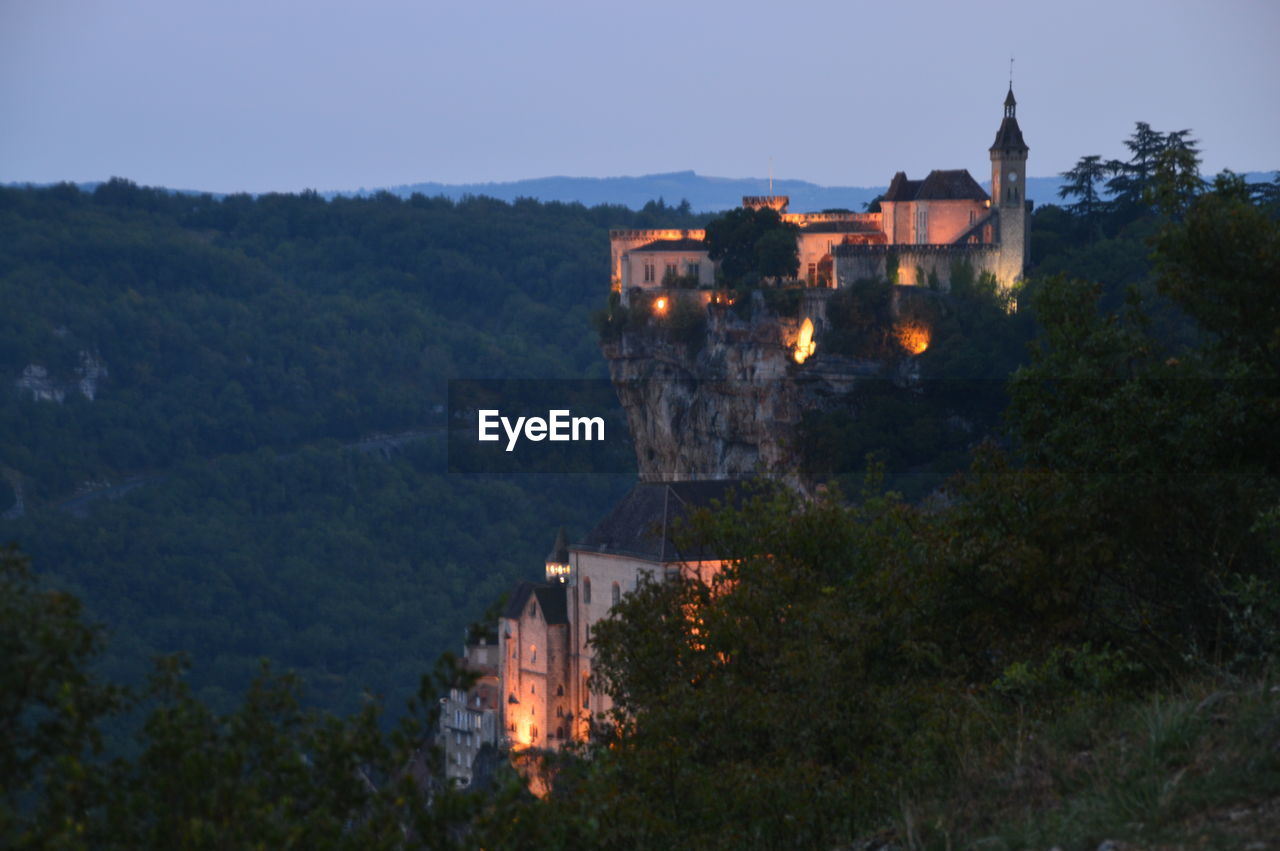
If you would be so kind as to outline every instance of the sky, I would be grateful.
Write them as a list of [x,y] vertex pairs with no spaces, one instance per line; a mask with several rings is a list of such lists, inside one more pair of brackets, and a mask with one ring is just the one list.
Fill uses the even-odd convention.
[[934,168],[967,168],[983,179],[1008,82],[1011,55],[1019,121],[1030,149],[1029,175],[1056,175],[1087,153],[1119,159],[1136,120],[1165,131],[1191,128],[1202,145],[1205,172],[1280,169],[1280,3],[1270,0],[1055,2],[910,2],[694,2],[353,0],[349,2],[260,0],[0,0],[0,181],[92,181],[120,175],[142,184],[212,191],[348,190],[422,182],[469,183],[564,175],[598,177],[694,170],[708,176],[775,176],[843,186],[883,186],[898,169],[919,177]]

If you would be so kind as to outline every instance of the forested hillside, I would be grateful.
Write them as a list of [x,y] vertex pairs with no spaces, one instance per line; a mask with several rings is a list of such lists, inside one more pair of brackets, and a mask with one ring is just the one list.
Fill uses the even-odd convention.
[[215,198],[171,195],[116,179],[87,194],[71,187],[0,191],[0,508],[0,541],[19,543],[48,582],[75,591],[113,635],[105,665],[113,677],[136,683],[157,653],[191,652],[196,685],[211,699],[240,693],[261,656],[300,672],[320,705],[349,710],[369,687],[400,707],[424,671],[516,577],[536,574],[558,523],[580,533],[625,482],[587,476],[568,481],[472,479],[445,475],[443,426],[446,381],[456,377],[578,377],[605,374],[587,318],[608,278],[608,228],[696,223],[686,212],[651,203],[646,209],[392,196],[327,201],[313,194]]

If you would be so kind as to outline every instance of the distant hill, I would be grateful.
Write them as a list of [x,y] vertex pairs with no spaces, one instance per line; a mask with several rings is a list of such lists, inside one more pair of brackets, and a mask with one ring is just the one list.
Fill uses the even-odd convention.
[[[693,212],[716,212],[739,206],[742,196],[768,194],[770,185],[766,178],[729,178],[700,175],[691,170],[650,175],[600,178],[558,176],[503,182],[453,184],[426,182],[350,190],[332,190],[321,193],[327,199],[338,197],[367,197],[383,191],[405,198],[417,193],[430,197],[444,196],[456,201],[468,196],[485,196],[510,202],[518,198],[530,198],[545,202],[581,203],[587,207],[604,204],[615,204],[638,210],[649,202],[661,199],[673,207],[687,199]],[[887,185],[864,187],[824,186],[800,180],[774,179],[773,194],[790,195],[792,212],[807,212],[835,208],[863,211],[865,205],[886,189]],[[1058,191],[1062,184],[1060,176],[1027,178],[1027,197],[1037,205],[1061,203]],[[1250,182],[1271,181],[1274,172],[1247,172],[1244,176]],[[92,192],[99,182],[78,183],[81,191]],[[11,187],[29,187],[30,183],[12,182],[4,185]],[[194,190],[166,190],[179,194],[201,194]],[[981,183],[990,192],[989,179]],[[215,198],[225,197],[213,192]]]
[[[739,206],[742,196],[769,194],[768,179],[709,177],[690,170],[660,174],[603,178],[569,177],[558,176],[498,183],[450,184],[431,182],[388,187],[387,191],[403,196],[419,193],[429,196],[442,195],[456,199],[466,195],[483,195],[509,201],[522,197],[544,201],[577,202],[589,206],[601,204],[619,204],[636,209],[661,198],[672,207],[687,199],[695,212],[719,211]],[[840,207],[859,210],[885,187],[826,187],[800,180],[774,180],[773,193],[792,197],[792,210],[801,211]],[[361,190],[354,192],[335,192],[334,195],[365,194],[374,190]]]
[[[769,194],[769,181],[763,178],[729,178],[700,175],[691,170],[641,176],[601,178],[571,177],[549,177],[506,182],[455,184],[428,182],[373,189],[327,192],[325,197],[370,195],[378,191],[387,191],[403,197],[418,193],[428,196],[444,196],[457,200],[465,196],[487,196],[508,201],[523,197],[544,201],[576,202],[589,206],[600,204],[619,204],[638,210],[648,202],[662,199],[672,207],[687,199],[694,212],[714,212],[739,206],[742,196]],[[865,187],[823,186],[799,180],[774,179],[773,194],[790,196],[792,212],[806,212],[834,208],[862,211],[867,203],[886,190],[887,185]],[[1058,191],[1064,181],[1057,176],[1027,178],[1027,197],[1038,205],[1061,203]],[[1272,180],[1271,172],[1249,172],[1244,175],[1251,182]],[[990,180],[982,180],[982,186],[990,192]],[[923,178],[925,173],[912,176]]]

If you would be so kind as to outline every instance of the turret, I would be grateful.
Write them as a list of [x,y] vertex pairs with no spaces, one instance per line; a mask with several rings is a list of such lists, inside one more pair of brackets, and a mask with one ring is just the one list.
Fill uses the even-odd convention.
[[1016,116],[1016,101],[1010,85],[1004,104],[1004,116],[993,144],[989,150],[992,164],[992,188],[993,204],[998,207],[1008,207],[1019,206],[1025,199],[1025,191],[1021,188],[1025,181],[1025,165],[1029,149],[1025,143]]
[[552,551],[547,556],[545,566],[545,580],[549,583],[557,583],[568,584],[571,578],[571,568],[564,527],[562,525],[558,531]]
[[1016,103],[1011,84],[1004,102],[1004,114],[994,142],[989,150],[992,167],[992,205],[995,210],[999,229],[999,253],[996,276],[1000,285],[1008,290],[1023,276],[1029,254],[1029,217],[1025,191],[1027,157],[1029,152],[1016,118]]

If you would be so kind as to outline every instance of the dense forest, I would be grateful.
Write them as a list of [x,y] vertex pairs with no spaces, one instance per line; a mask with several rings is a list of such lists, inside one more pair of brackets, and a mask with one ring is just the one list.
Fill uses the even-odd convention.
[[326,201],[313,194],[224,197],[176,195],[115,179],[86,194],[71,186],[0,191],[0,411],[0,541],[18,543],[51,584],[76,592],[112,636],[103,670],[117,681],[140,683],[156,655],[187,651],[200,696],[225,708],[245,689],[261,657],[302,674],[314,704],[346,712],[369,690],[398,708],[439,653],[459,645],[465,627],[517,578],[536,575],[558,524],[581,533],[628,482],[625,476],[486,478],[447,475],[443,431],[447,380],[455,378],[574,378],[606,375],[588,320],[608,279],[608,227],[696,224],[688,210],[654,202],[643,209],[392,196]]
[[[600,374],[587,315],[603,301],[606,226],[697,221],[664,205],[642,211],[519,203],[289,197],[190,199],[112,182],[89,196],[66,187],[0,193],[5,304],[36,305],[6,314],[4,367],[17,382],[36,363],[65,388],[60,404],[17,389],[3,400],[5,475],[24,498],[0,528],[29,554],[0,557],[0,637],[18,662],[0,673],[0,770],[8,777],[0,830],[34,847],[846,847],[1094,847],[1109,837],[1232,848],[1273,835],[1280,774],[1274,662],[1280,634],[1280,461],[1272,434],[1280,403],[1280,182],[1251,187],[1228,172],[1204,184],[1187,134],[1161,134],[1149,151],[1139,124],[1126,159],[1100,174],[1122,179],[1081,207],[1081,185],[1033,217],[1033,272],[1011,315],[1007,301],[973,281],[936,308],[951,343],[935,346],[934,371],[1001,384],[976,409],[1003,408],[960,446],[901,431],[890,395],[874,411],[893,460],[963,470],[922,502],[888,489],[879,467],[812,502],[766,489],[681,531],[741,556],[713,581],[646,585],[593,634],[598,664],[592,680],[618,707],[584,752],[547,760],[553,794],[536,801],[503,765],[477,793],[439,787],[421,750],[440,691],[461,681],[446,656],[390,736],[375,702],[342,719],[305,710],[306,700],[346,712],[363,686],[400,698],[514,576],[533,574],[556,523],[587,524],[626,482],[602,478],[465,479],[441,474],[436,394],[444,377]],[[131,755],[104,763],[98,731],[131,713],[145,717]],[[171,661],[135,690],[150,653],[191,650],[195,676]],[[90,400],[74,388],[84,352],[107,369]],[[126,485],[89,504],[69,500],[84,480]],[[257,656],[300,671],[306,684],[266,671],[244,688]],[[540,262],[504,258],[505,244],[523,244]]]

